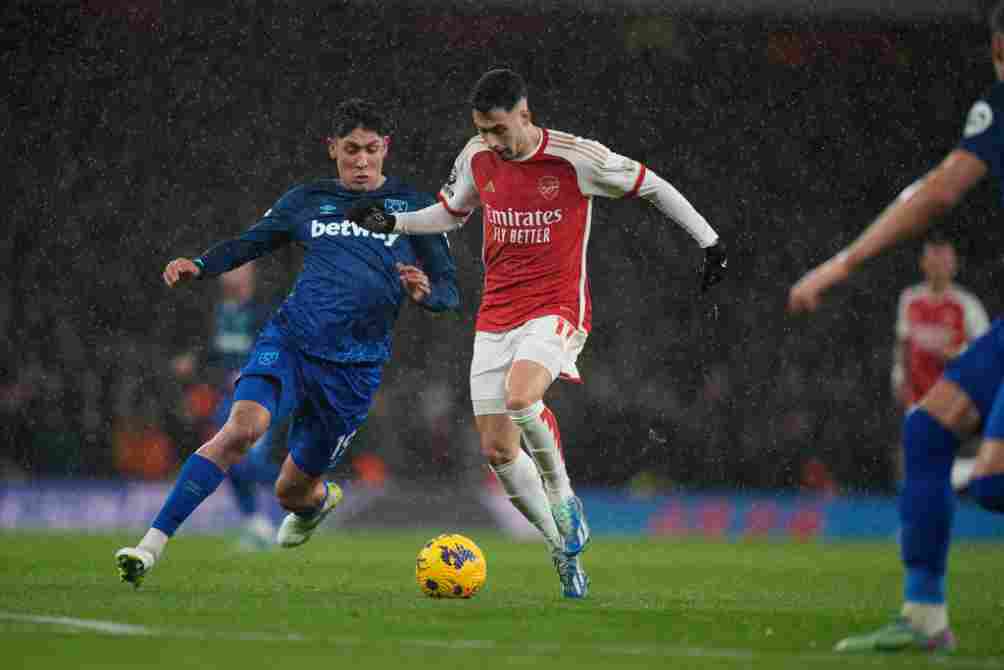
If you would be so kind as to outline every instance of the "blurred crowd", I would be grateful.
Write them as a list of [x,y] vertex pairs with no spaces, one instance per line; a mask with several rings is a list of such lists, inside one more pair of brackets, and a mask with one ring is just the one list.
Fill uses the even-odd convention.
[[[70,4],[7,8],[3,31],[16,30],[8,97],[1,103],[13,126],[1,138],[12,176],[1,185],[12,210],[0,254],[0,476],[168,477],[204,437],[217,393],[201,371],[217,289],[211,281],[168,292],[159,279],[164,264],[243,230],[290,185],[335,172],[323,152],[327,112],[342,95],[383,100],[398,121],[386,170],[434,193],[471,131],[465,95],[481,71],[503,63],[525,73],[538,123],[597,139],[643,162],[678,187],[722,234],[731,249],[733,275],[709,295],[698,294],[698,247],[644,202],[599,203],[589,245],[595,328],[580,362],[586,385],[558,385],[549,398],[560,423],[574,482],[615,485],[641,480],[655,487],[824,488],[883,490],[892,485],[889,445],[897,439],[899,414],[888,385],[897,292],[919,278],[914,245],[867,269],[813,320],[788,318],[783,309],[788,285],[847,241],[891,199],[954,145],[969,105],[991,81],[986,31],[972,24],[822,23],[591,14],[536,17],[430,17],[419,8],[371,10],[334,2],[326,10],[257,2],[186,12],[148,3],[144,21]],[[459,318],[405,310],[382,391],[345,467],[409,478],[484,480],[467,394],[467,374],[480,281],[480,229],[477,217],[451,238],[465,304]],[[1001,234],[991,226],[999,195],[987,186],[945,224],[963,259],[962,278],[994,314]],[[278,305],[298,268],[299,251],[290,248],[260,262],[260,296]]]

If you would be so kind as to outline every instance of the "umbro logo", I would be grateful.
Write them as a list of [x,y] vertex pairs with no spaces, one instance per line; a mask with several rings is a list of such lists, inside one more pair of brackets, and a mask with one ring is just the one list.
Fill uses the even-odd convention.
[[486,185],[483,190],[486,192],[490,192],[494,193],[495,192],[495,188],[493,182],[494,181],[489,181]]
[[321,215],[328,215],[336,213],[338,211],[338,207],[333,205],[321,205],[319,209]]

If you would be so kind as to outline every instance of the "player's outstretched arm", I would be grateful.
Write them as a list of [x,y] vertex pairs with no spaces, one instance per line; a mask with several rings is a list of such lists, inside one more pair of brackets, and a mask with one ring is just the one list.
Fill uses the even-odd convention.
[[397,214],[390,214],[376,201],[364,199],[356,203],[346,214],[347,218],[360,227],[373,232],[386,234],[391,233],[418,235],[430,235],[451,232],[462,227],[466,217],[459,218],[450,213],[442,203],[436,203],[417,211]]
[[987,173],[987,166],[980,158],[963,149],[956,149],[949,154],[942,163],[920,180],[903,191],[854,242],[827,261],[808,272],[789,291],[788,310],[795,313],[815,310],[819,305],[823,294],[832,287],[846,280],[860,265],[904,239],[920,234],[936,222],[939,217],[952,209]]
[[683,228],[705,251],[701,272],[701,291],[705,292],[724,279],[728,266],[725,246],[717,233],[695,207],[671,184],[653,171],[636,161],[611,151],[606,147],[593,141],[576,138],[572,142],[571,149],[566,148],[566,156],[576,167],[579,186],[584,194],[614,198],[638,196],[648,201],[668,219]]
[[191,260],[187,258],[176,258],[168,263],[162,275],[165,282],[168,287],[174,287],[177,283],[198,278],[201,273],[201,268]]

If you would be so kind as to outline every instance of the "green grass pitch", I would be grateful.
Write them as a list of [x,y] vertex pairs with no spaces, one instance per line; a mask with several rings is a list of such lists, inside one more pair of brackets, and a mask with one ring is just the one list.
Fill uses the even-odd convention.
[[829,650],[839,637],[881,625],[893,615],[899,602],[900,570],[894,544],[725,543],[597,537],[584,558],[593,580],[592,598],[583,602],[563,602],[546,550],[536,543],[513,543],[498,535],[468,531],[486,552],[489,576],[485,589],[470,601],[431,600],[421,595],[414,580],[414,559],[422,543],[439,531],[323,533],[300,549],[240,553],[233,538],[179,535],[139,590],[118,582],[112,553],[136,536],[0,533],[0,656],[3,668],[161,668],[310,669],[533,668],[555,663],[564,668],[1004,668],[1004,548],[992,544],[957,547],[951,557],[951,614],[961,651],[945,659],[921,655],[837,656]]

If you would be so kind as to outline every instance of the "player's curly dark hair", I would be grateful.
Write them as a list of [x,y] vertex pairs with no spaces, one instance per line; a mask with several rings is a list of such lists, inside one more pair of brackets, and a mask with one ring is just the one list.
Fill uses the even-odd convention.
[[359,98],[351,98],[343,101],[335,108],[332,130],[335,138],[341,138],[350,134],[357,128],[373,131],[379,135],[386,135],[390,133],[390,124],[380,108],[373,103]]
[[1004,34],[1004,1],[996,3],[990,14],[990,27],[992,32]]
[[494,109],[502,109],[508,111],[514,108],[519,101],[527,96],[527,87],[523,78],[513,70],[507,69],[494,69],[485,73],[477,82],[470,96],[470,102],[473,108],[482,113],[488,113]]

